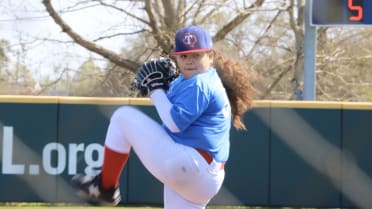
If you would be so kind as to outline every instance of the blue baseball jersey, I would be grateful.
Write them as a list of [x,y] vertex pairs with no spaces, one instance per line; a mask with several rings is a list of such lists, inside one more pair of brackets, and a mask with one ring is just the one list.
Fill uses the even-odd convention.
[[187,80],[181,75],[171,83],[170,88],[167,93],[167,97],[173,105],[170,111],[172,119],[180,130],[178,133],[172,133],[165,125],[164,127],[168,133],[176,142],[207,151],[211,154],[216,161],[221,162],[227,161],[229,155],[230,143],[229,139],[230,135],[231,121],[231,107],[225,89],[219,76],[214,68],[210,68],[207,72],[195,75]]

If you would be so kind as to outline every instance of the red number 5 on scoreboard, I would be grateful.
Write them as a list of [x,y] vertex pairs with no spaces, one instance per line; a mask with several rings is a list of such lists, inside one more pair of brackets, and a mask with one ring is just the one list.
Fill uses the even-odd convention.
[[[352,14],[349,18],[350,21],[361,21],[363,18],[363,7],[358,5],[354,5],[354,4],[353,0],[348,0],[348,9],[353,12],[353,15]],[[355,12],[356,14],[355,16],[354,14]]]

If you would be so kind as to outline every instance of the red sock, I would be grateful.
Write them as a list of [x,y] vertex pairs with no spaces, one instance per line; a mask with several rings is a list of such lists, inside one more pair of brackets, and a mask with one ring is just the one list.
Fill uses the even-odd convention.
[[101,174],[101,184],[104,190],[105,189],[110,189],[119,185],[119,182],[121,174],[128,159],[129,155],[129,153],[121,153],[114,151],[106,146],[104,148],[104,159]]

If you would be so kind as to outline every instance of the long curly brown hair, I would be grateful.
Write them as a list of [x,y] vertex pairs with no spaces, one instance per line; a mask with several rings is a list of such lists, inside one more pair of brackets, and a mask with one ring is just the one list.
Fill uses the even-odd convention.
[[258,92],[251,83],[256,77],[254,73],[248,66],[243,63],[224,54],[220,51],[215,49],[213,52],[214,57],[213,64],[217,71],[220,77],[225,88],[230,102],[232,115],[233,125],[236,129],[247,129],[242,121],[242,117],[246,111],[247,111],[251,108],[253,99]]

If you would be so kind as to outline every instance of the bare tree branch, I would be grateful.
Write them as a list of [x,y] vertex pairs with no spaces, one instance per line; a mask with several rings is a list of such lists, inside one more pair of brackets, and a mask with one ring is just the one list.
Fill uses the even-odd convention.
[[109,7],[124,13],[125,14],[143,23],[147,25],[150,25],[150,23],[142,18],[139,17],[135,15],[130,13],[127,11],[123,9],[110,4],[108,4],[104,2],[101,0],[95,0],[97,1],[102,5],[108,7]]
[[278,11],[277,13],[274,17],[266,27],[264,30],[264,33],[263,31],[262,36],[258,37],[258,38],[255,42],[251,49],[250,50],[247,54],[247,55],[251,55],[252,53],[256,48],[262,39],[266,37],[265,34],[269,31],[273,24],[277,19],[281,13],[283,11],[279,10]]
[[163,31],[160,31],[157,23],[160,22],[156,16],[153,12],[151,1],[152,0],[145,0],[145,10],[149,18],[150,22],[150,26],[152,30],[152,34],[157,42],[164,51],[165,54],[169,54],[169,53],[172,49],[171,39],[170,36],[173,35],[166,32],[165,29],[167,29],[167,27],[162,27]]
[[213,39],[214,42],[217,42],[225,38],[225,36],[240,24],[253,13],[250,11],[249,11],[250,9],[259,7],[263,4],[265,0],[256,0],[255,3],[254,3],[246,9],[246,11],[239,14],[232,20],[221,28],[216,34]]
[[[303,79],[304,51],[304,24],[303,26],[304,20],[304,15],[298,15],[297,20],[296,22],[294,11],[295,5],[294,0],[290,0],[290,4],[287,9],[287,11],[289,18],[289,25],[293,32],[295,37],[296,57],[293,67],[294,69],[294,73],[292,81],[293,87],[292,86],[293,92],[300,91],[302,91],[304,78]],[[298,14],[304,14],[304,7],[303,0],[297,0],[298,4],[297,9],[298,7]]]
[[167,27],[171,29],[172,30],[176,30],[178,26],[178,19],[177,12],[175,8],[175,1],[173,0],[162,0],[163,6],[164,6],[164,10],[166,11],[164,16],[164,21]]
[[[205,15],[199,20],[197,18],[197,14],[198,16],[199,12],[203,11],[203,7],[204,1],[203,1],[198,8],[198,10],[193,21],[195,25],[196,24],[203,24],[208,18],[222,7],[227,1],[228,0],[223,0],[225,1],[221,1],[221,3],[218,3],[220,4],[214,6],[213,9],[212,9]],[[195,1],[196,4],[199,1]]]
[[65,75],[65,73],[68,73],[66,72],[70,70],[67,68],[66,68],[64,69],[63,70],[55,80],[50,82],[46,85],[40,90],[37,93],[36,91],[36,95],[41,95],[45,93],[49,88],[55,85],[63,79],[63,75]]
[[287,73],[291,71],[292,67],[290,65],[289,67],[280,73],[270,85],[265,91],[262,95],[260,99],[265,99],[271,92],[276,86],[283,77],[284,79],[284,77]]
[[146,31],[143,28],[142,30],[129,33],[119,33],[107,36],[102,36],[95,39],[92,41],[97,41],[105,39],[107,39],[119,36],[131,35],[141,33]]
[[54,9],[52,5],[50,0],[43,0],[43,3],[46,8],[47,11],[56,23],[58,25],[61,27],[62,31],[69,35],[75,42],[83,47],[100,55],[106,58],[117,65],[127,69],[133,72],[135,72],[139,64],[127,59],[125,59],[118,54],[97,44],[96,43],[86,39],[81,36],[72,29],[57,13]]

